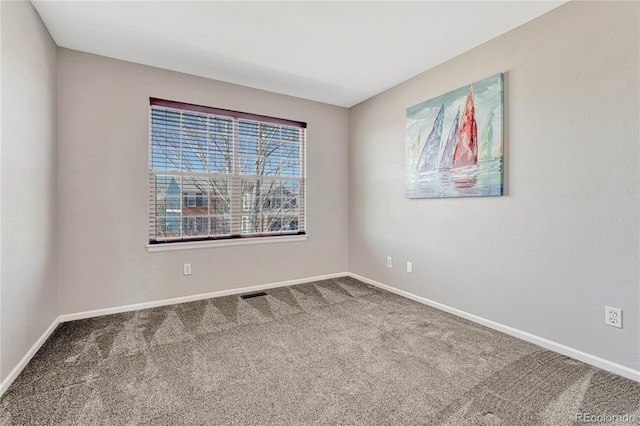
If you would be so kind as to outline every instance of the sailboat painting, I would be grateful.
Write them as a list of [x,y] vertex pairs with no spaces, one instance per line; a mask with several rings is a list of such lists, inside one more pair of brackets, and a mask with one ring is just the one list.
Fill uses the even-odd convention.
[[406,114],[406,198],[429,198],[483,196],[503,196],[503,171],[504,167],[503,146],[503,74],[500,73],[408,108]]

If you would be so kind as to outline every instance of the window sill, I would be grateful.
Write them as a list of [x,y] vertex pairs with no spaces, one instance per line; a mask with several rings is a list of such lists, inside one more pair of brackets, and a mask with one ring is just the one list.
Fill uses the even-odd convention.
[[243,238],[224,240],[208,241],[181,242],[162,244],[148,244],[146,245],[148,253],[159,252],[185,250],[234,246],[247,245],[268,244],[307,241],[307,235],[293,235],[291,236],[281,236],[250,238]]

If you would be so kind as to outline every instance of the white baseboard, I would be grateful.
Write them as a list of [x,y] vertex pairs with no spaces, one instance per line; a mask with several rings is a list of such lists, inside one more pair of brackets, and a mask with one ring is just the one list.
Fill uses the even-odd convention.
[[231,289],[213,292],[155,301],[101,309],[71,314],[61,315],[58,319],[60,323],[76,320],[138,310],[183,303],[212,298],[230,295],[253,292],[272,288],[288,286],[310,282],[341,277],[348,276],[347,272],[324,275],[285,281],[240,288]]
[[59,318],[58,316],[33,345],[4,380],[0,384],[0,397],[1,397],[30,361],[40,348],[43,345],[59,324]]
[[550,350],[635,381],[640,383],[640,371],[613,362],[546,339],[478,316],[463,311],[390,286],[358,275],[350,272],[348,275],[359,280],[423,304],[446,312],[529,342]]

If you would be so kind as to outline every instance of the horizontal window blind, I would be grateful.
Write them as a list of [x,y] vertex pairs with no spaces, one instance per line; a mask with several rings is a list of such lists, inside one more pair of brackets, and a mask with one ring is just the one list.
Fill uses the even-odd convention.
[[153,244],[200,240],[305,234],[305,179],[306,123],[221,109],[150,98],[149,171],[149,242]]

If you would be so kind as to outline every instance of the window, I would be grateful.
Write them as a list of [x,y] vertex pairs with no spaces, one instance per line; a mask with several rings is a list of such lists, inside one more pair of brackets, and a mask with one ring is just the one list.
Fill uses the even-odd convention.
[[195,194],[191,193],[188,193],[186,197],[186,205],[189,206],[196,206],[196,198]]
[[150,244],[219,239],[305,234],[305,159],[306,123],[150,98],[149,193],[150,213],[149,240]]

